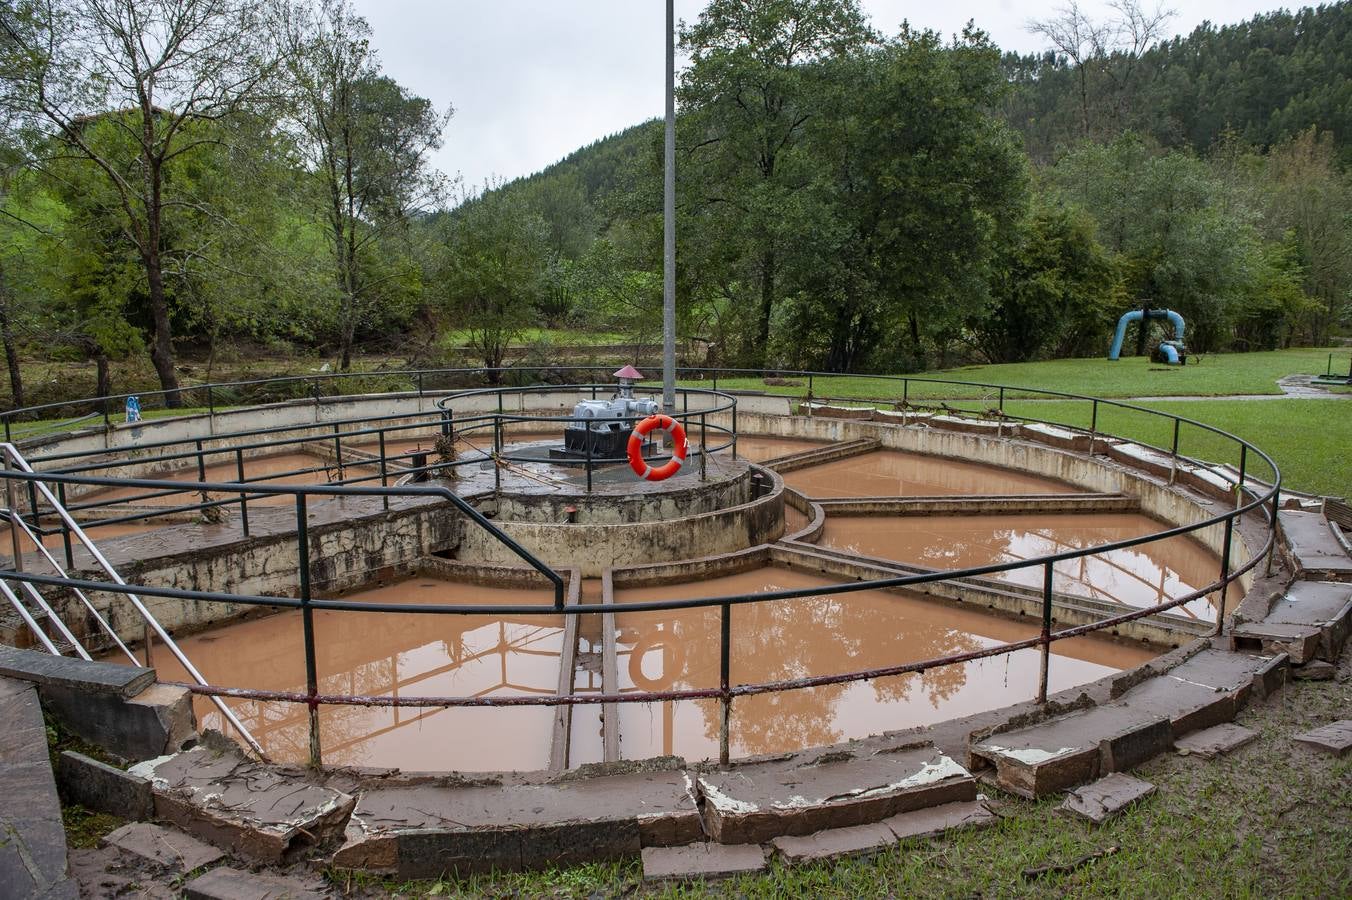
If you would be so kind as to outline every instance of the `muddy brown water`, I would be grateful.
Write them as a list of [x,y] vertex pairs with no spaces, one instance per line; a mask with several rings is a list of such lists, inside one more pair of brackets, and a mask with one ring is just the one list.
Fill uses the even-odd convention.
[[[935,602],[911,594],[865,591],[849,594],[737,606],[732,609],[731,680],[736,684],[840,673],[931,658],[1036,636],[1038,626]],[[781,752],[927,724],[1033,699],[1039,674],[1039,652],[1031,649],[911,675],[742,698],[733,701],[730,735],[733,756]],[[659,690],[718,687],[721,632],[717,607],[677,612],[622,613],[617,617],[620,688]],[[716,700],[619,705],[621,756],[633,759],[672,753],[694,760],[718,756],[719,713]],[[1050,691],[1068,688],[1147,661],[1156,652],[1140,646],[1086,637],[1054,643],[1049,675]],[[823,586],[830,582],[804,572],[771,568],[694,583],[617,591],[617,604],[663,598],[727,595]]]
[[[564,632],[561,616],[502,617],[317,611],[313,616],[320,693],[421,696],[494,696],[555,694]],[[320,719],[324,762],[335,765],[397,766],[406,770],[486,770],[546,768],[549,759],[554,710],[548,707],[423,709],[321,706]],[[210,684],[304,692],[306,682],[301,616],[298,610],[229,625],[180,641],[180,646]],[[549,605],[553,600],[550,589],[507,589],[416,578],[348,595],[346,599],[376,602]],[[304,704],[231,700],[232,707],[274,760],[301,763],[308,758],[308,717]],[[161,679],[185,681],[187,676],[166,649],[156,647],[153,658]],[[221,729],[223,722],[213,705],[198,697],[195,708],[201,725]]]
[[798,470],[783,475],[786,484],[811,497],[833,498],[848,497],[1053,493],[1076,492],[1076,488],[1054,480],[980,464],[892,450],[879,450]]
[[[806,439],[757,435],[739,435],[737,439],[737,450],[739,455],[754,462],[762,462],[788,455],[829,446],[829,442],[825,442]],[[710,435],[710,442],[716,439],[721,442],[727,439],[721,435],[716,436]]]
[[[1016,561],[1138,537],[1170,527],[1143,515],[1126,513],[894,517],[828,517],[819,544],[852,553],[940,569],[956,569]],[[1211,583],[1219,576],[1220,558],[1191,537],[1180,536],[1058,563],[1054,569],[1054,590],[1142,607],[1155,605]],[[1042,585],[1041,565],[994,575],[1034,588]],[[1205,597],[1179,607],[1177,614],[1215,622],[1215,608]],[[1238,592],[1231,587],[1230,603],[1237,602]]]

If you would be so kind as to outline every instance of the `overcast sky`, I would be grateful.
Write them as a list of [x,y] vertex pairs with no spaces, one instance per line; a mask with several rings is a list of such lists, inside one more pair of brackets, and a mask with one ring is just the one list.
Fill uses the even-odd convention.
[[[489,178],[513,178],[540,170],[580,146],[663,113],[665,0],[354,0],[358,11],[369,20],[385,72],[413,91],[455,111],[434,164],[476,188]],[[1027,27],[1030,20],[1050,17],[1062,0],[962,0],[939,4],[886,0],[860,0],[876,29],[893,35],[902,21],[952,35],[971,18],[1003,48],[1027,52],[1044,49]],[[1277,7],[1253,0],[1177,0],[1167,5],[1178,13],[1170,23],[1173,33],[1187,33],[1202,22],[1233,23]],[[694,21],[705,4],[704,0],[676,0],[676,18]],[[1082,5],[1106,17],[1106,5],[1096,0],[1082,0]]]

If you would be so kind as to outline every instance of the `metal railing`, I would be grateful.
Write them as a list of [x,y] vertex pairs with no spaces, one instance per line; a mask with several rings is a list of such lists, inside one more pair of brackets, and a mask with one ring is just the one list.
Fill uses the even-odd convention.
[[[1097,426],[1101,403],[1161,418],[1172,425],[1173,441],[1169,453],[1175,473],[1182,464],[1207,466],[1180,453],[1180,431],[1185,424],[1225,441],[1239,452],[1234,506],[1204,520],[1132,538],[1023,560],[945,571],[909,574],[827,586],[749,594],[626,603],[619,607],[593,603],[563,605],[563,577],[519,548],[518,554],[554,585],[554,603],[509,605],[376,603],[311,596],[307,497],[374,497],[387,504],[391,497],[423,497],[447,501],[511,548],[516,545],[470,504],[449,488],[418,485],[397,487],[351,484],[303,487],[240,481],[212,482],[201,478],[184,489],[238,496],[242,499],[202,503],[244,503],[244,497],[285,494],[295,498],[299,597],[286,598],[125,585],[16,571],[0,572],[0,579],[36,586],[44,584],[82,590],[130,592],[191,602],[219,602],[302,611],[307,686],[304,692],[189,685],[192,692],[210,697],[305,703],[310,709],[310,762],[322,763],[317,708],[322,705],[405,707],[548,706],[714,699],[720,703],[720,760],[729,757],[729,723],[733,701],[739,697],[911,674],[1036,647],[1041,657],[1036,698],[1041,703],[1047,699],[1051,645],[1057,641],[1115,627],[1216,594],[1217,634],[1225,626],[1227,586],[1274,555],[1282,475],[1273,460],[1264,451],[1212,425],[1128,403],[1050,391],[902,376],[866,376],[902,387],[901,404],[908,404],[912,382],[998,389],[998,406],[989,412],[1004,417],[1006,392],[1091,404],[1091,428],[1027,417],[1008,418],[1054,425],[1091,436],[1091,441],[1110,439]],[[720,670],[718,687],[683,690],[497,697],[378,696],[319,694],[312,617],[315,610],[346,612],[508,616],[571,615],[677,610],[708,607],[719,608]],[[731,683],[732,610],[738,606],[881,589],[896,589],[1038,567],[1042,568],[1042,624],[1036,636],[979,650],[865,670],[750,684]],[[1171,600],[1072,628],[1053,630],[1053,567],[1056,563],[1126,549],[1220,526],[1223,530],[1218,579]],[[41,479],[58,485],[164,490],[164,482],[146,478],[118,479],[69,472],[40,474],[10,470],[0,472],[12,489]],[[1266,538],[1260,548],[1241,564],[1231,564],[1235,524],[1251,513],[1264,519]],[[500,450],[503,430],[515,421],[561,421],[571,417],[533,417],[505,412],[482,414],[494,430],[494,450]],[[1250,459],[1260,460],[1271,472],[1267,485],[1249,477]],[[813,381],[831,373],[778,372],[807,379],[807,399],[813,399]],[[387,477],[382,446],[380,476]],[[63,461],[73,457],[57,455],[47,461]],[[735,419],[729,444],[735,447]],[[441,466],[419,467],[433,473]]]

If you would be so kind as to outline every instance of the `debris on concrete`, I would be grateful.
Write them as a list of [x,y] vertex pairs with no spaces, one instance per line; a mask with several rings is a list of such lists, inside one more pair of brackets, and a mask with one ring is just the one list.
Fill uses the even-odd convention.
[[1056,810],[1062,814],[1086,820],[1094,824],[1100,824],[1120,813],[1133,804],[1153,794],[1157,790],[1155,785],[1122,773],[1113,773],[1099,780],[1071,791],[1064,802]]
[[1352,751],[1352,720],[1342,720],[1294,736],[1293,740],[1316,751],[1342,757]]
[[645,881],[711,880],[764,871],[766,867],[765,851],[759,845],[747,844],[731,845],[715,843],[697,843],[683,846],[643,848],[642,853],[643,877]]
[[305,846],[323,845],[340,838],[356,801],[346,794],[308,781],[300,773],[254,762],[232,747],[215,749],[200,745],[188,751],[139,764],[128,771],[149,779],[154,790],[156,815],[201,838],[240,855],[263,863],[279,863],[292,851]]
[[1232,723],[1223,723],[1185,736],[1175,741],[1175,747],[1182,755],[1190,755],[1209,760],[1221,755],[1229,753],[1255,740],[1258,736],[1258,732]]
[[132,822],[113,831],[104,838],[104,843],[124,854],[129,854],[149,863],[176,873],[186,873],[218,862],[226,856],[221,850],[180,831],[148,822]]
[[699,777],[699,789],[705,800],[705,824],[710,838],[722,843],[761,843],[782,835],[804,835],[823,830],[877,822],[892,815],[943,803],[976,799],[975,781],[965,768],[933,747],[920,747],[902,751],[807,765],[790,761],[745,765],[726,771],[706,772]]

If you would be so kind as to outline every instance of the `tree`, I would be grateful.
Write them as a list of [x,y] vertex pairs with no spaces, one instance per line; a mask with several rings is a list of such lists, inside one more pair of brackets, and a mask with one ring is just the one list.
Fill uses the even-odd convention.
[[[145,279],[144,304],[152,335],[150,355],[169,406],[181,406],[166,276],[166,257],[173,253],[164,230],[165,212],[175,201],[166,175],[174,162],[212,151],[217,138],[196,133],[191,125],[222,120],[261,98],[280,60],[273,0],[24,0],[24,15],[0,18],[0,28],[25,62],[12,95],[21,99],[25,114],[53,129],[61,144],[56,152],[90,167],[111,189],[121,237],[134,249]],[[123,137],[100,148],[90,137],[91,126],[105,122]],[[127,156],[114,155],[106,147],[127,149]]]
[[819,109],[813,102],[814,64],[860,51],[874,38],[855,0],[712,0],[694,25],[682,29],[681,44],[691,55],[691,66],[682,79],[680,99],[687,118],[687,164],[696,174],[686,177],[687,190],[698,194],[689,200],[701,216],[703,238],[738,247],[741,272],[736,281],[757,287],[757,309],[747,341],[753,360],[764,364],[774,306],[781,294],[780,271],[793,245],[782,216],[811,178],[799,157],[805,126]]
[[1059,8],[1054,17],[1029,22],[1028,31],[1045,38],[1056,56],[1074,71],[1082,137],[1089,137],[1100,130],[1097,107],[1103,107],[1114,129],[1121,129],[1142,56],[1160,39],[1168,22],[1175,14],[1159,5],[1151,12],[1135,0],[1112,0],[1108,6],[1117,14],[1102,21],[1094,21],[1076,0]]
[[454,323],[469,331],[469,344],[478,351],[492,383],[499,383],[506,349],[522,332],[536,321],[535,307],[543,291],[548,262],[549,226],[515,194],[489,190],[476,198],[466,200],[445,221],[446,234],[443,261],[438,280],[444,285],[444,304]]
[[837,284],[856,287],[835,307],[841,315],[848,313],[854,325],[843,322],[837,341],[863,329],[875,329],[874,343],[890,340],[895,349],[910,344],[909,354],[895,353],[891,364],[923,366],[925,337],[955,336],[967,316],[988,302],[993,249],[1022,216],[1027,200],[1026,162],[1010,130],[992,115],[1003,88],[998,52],[984,35],[970,27],[949,47],[933,32],[916,32],[904,26],[899,36],[863,62],[846,62],[834,81],[851,99],[838,120],[823,122],[815,142],[827,160],[835,193],[835,219],[849,226],[829,251],[849,267]]
[[369,44],[369,27],[346,0],[322,0],[315,16],[301,16],[290,28],[289,72],[296,92],[291,114],[306,167],[315,180],[332,250],[333,273],[338,299],[337,327],[340,370],[348,370],[357,329],[368,325],[387,289],[408,272],[397,266],[378,273],[378,257],[390,258],[395,237],[407,237],[411,219],[439,203],[444,195],[444,178],[429,167],[429,153],[439,147],[452,109],[439,113],[428,100],[414,95],[380,72],[378,61]]

